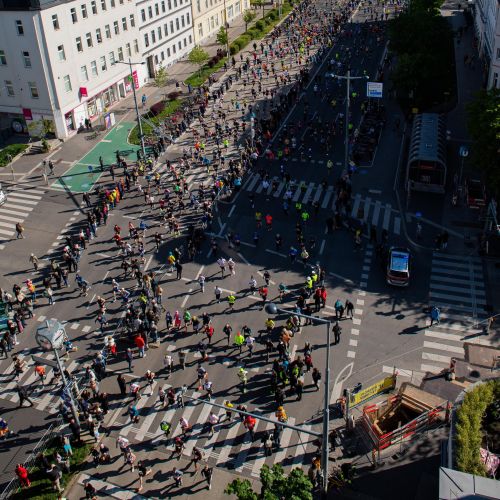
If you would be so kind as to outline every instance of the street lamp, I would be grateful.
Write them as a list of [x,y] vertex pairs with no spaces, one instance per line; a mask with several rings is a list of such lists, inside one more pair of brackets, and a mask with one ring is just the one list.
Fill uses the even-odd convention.
[[[325,373],[324,390],[323,426],[322,433],[322,458],[323,480],[323,491],[326,496],[328,489],[328,469],[329,447],[329,417],[330,379],[330,368],[329,364],[330,352],[330,346],[331,342],[330,337],[330,329],[331,321],[320,317],[305,315],[305,314],[293,312],[294,315],[320,323],[325,324],[327,331],[327,347]],[[271,315],[275,315],[279,312],[280,313],[290,314],[292,311],[277,307],[273,302],[268,302],[265,307],[265,311]]]
[[[63,345],[66,335],[64,326],[58,321],[54,319],[50,319],[45,322],[45,326],[39,327],[36,331],[35,338],[39,346],[45,351],[53,351],[62,380],[63,384],[63,391],[67,390],[68,387],[67,382],[59,356],[58,351]],[[76,422],[79,423],[78,413],[72,391],[68,390],[66,394],[69,398],[71,408],[73,416]]]
[[133,65],[144,65],[146,62],[132,62],[130,58],[128,62],[124,61],[115,61],[116,63],[125,64],[129,66],[130,72],[130,77],[132,85],[134,101],[136,115],[136,119],[138,124],[140,137],[141,147],[143,158],[146,161],[146,154],[142,124],[139,112],[137,100],[135,84],[133,76]]
[[229,45],[229,38],[228,29],[229,25],[227,21],[226,1],[227,0],[224,0],[223,4],[224,12],[224,20],[223,18],[225,32],[226,34],[226,55],[229,59],[230,52]]
[[351,80],[364,79],[369,79],[368,75],[365,75],[356,77],[351,75],[349,69],[346,75],[339,75],[331,73],[327,74],[326,76],[339,79],[346,79],[346,100],[345,123],[345,141],[344,164],[345,170],[348,171],[349,165],[348,163],[349,159],[349,118],[350,96],[350,84]]

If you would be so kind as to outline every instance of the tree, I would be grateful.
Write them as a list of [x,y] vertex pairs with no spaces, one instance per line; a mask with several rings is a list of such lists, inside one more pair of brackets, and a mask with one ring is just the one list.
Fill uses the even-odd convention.
[[227,31],[223,25],[217,33],[216,38],[217,45],[218,44],[222,46],[227,50],[228,44],[228,36]]
[[160,87],[164,87],[166,84],[168,80],[168,74],[166,68],[162,65],[161,64],[156,72],[156,73],[154,81],[155,86]]
[[249,30],[248,29],[248,24],[252,22],[256,17],[256,13],[250,10],[246,10],[243,15],[243,19],[245,23],[245,31]]
[[478,93],[473,101],[466,106],[468,130],[474,142],[472,148],[472,158],[474,162],[483,172],[490,189],[498,195],[500,192],[500,170],[498,167],[498,161],[500,149],[500,89],[493,89],[489,91],[483,90]]
[[199,46],[195,46],[191,51],[188,56],[188,61],[198,66],[198,71],[201,76],[201,68],[205,62],[209,59],[209,54]]
[[263,465],[260,473],[260,477],[262,485],[260,495],[253,491],[251,484],[248,480],[234,479],[225,489],[225,494],[235,494],[239,500],[256,500],[259,498],[266,500],[279,500],[284,498],[298,500],[312,500],[313,485],[301,468],[297,468],[293,469],[288,476],[285,475],[282,466],[278,464],[274,464],[271,469],[268,465]]

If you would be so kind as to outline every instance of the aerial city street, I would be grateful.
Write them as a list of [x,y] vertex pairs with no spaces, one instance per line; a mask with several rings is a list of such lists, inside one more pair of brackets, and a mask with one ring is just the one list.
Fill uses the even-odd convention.
[[[123,71],[115,96],[96,115],[59,112],[54,129],[0,169],[0,380],[1,498],[281,498],[437,498],[441,466],[455,468],[440,456],[460,394],[476,381],[495,378],[499,343],[495,320],[500,298],[494,285],[500,271],[493,258],[498,229],[494,186],[470,160],[475,140],[467,125],[465,106],[481,88],[488,88],[474,39],[474,8],[459,2],[431,3],[427,12],[447,25],[443,51],[450,57],[451,85],[425,102],[423,86],[400,90],[402,60],[396,20],[427,3],[423,0],[307,0],[273,3],[240,1],[231,24],[221,15],[220,27],[200,43],[201,32],[188,13],[189,43],[166,69],[137,52],[110,58],[110,71]],[[35,2],[56,30],[70,22],[90,23],[89,12],[130,9],[123,1],[86,4],[70,0],[53,9]],[[94,87],[74,72],[63,84],[84,102]],[[6,83],[0,91],[0,111],[10,112],[1,95],[13,96],[8,89],[10,53],[0,50],[0,74]],[[246,47],[236,45],[216,69],[206,62],[209,56],[219,61],[237,36],[248,38]],[[58,46],[59,58],[81,66],[80,54]],[[267,29],[260,39],[243,34],[254,21]],[[6,21],[13,25],[17,11],[0,3]],[[121,37],[140,20],[124,16]],[[95,44],[112,44],[108,24],[104,41],[98,33]],[[2,147],[22,140],[2,137]]]

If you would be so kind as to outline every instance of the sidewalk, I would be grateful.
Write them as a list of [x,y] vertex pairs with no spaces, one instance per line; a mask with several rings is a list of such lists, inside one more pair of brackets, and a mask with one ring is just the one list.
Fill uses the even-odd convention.
[[[63,141],[52,141],[56,148],[47,153],[21,156],[13,165],[16,178],[16,182],[25,181],[37,184],[44,185],[43,173],[41,169],[42,161],[51,159],[54,163],[56,175],[61,176],[76,162],[88,153],[103,139],[102,135],[92,140],[88,140],[89,133],[83,132]],[[176,90],[176,81],[181,82],[181,89],[184,95],[187,95],[187,88],[182,82],[199,68],[195,65],[190,63],[186,60],[181,60],[167,68],[169,79],[165,87],[158,88],[152,83],[143,86],[139,91],[148,97],[148,107],[164,96]],[[133,94],[109,108],[116,115],[117,125],[122,121],[131,122],[136,122]],[[245,24],[241,16],[228,28],[229,40],[233,40],[245,31]],[[211,57],[222,47],[215,42],[216,34],[203,43],[203,47]],[[14,184],[9,176],[1,181],[7,184]]]

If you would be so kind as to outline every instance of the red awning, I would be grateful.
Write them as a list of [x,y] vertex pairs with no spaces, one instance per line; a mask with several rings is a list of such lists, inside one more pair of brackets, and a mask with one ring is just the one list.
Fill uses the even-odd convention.
[[88,95],[87,88],[85,87],[80,87],[79,92],[81,97],[88,97]]

